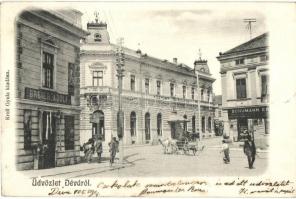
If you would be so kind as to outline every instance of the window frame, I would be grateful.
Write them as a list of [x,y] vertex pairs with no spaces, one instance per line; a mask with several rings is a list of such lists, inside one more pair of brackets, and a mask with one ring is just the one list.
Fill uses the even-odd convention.
[[187,91],[187,87],[188,86],[184,85],[182,87],[182,95],[183,99],[186,99]]
[[[92,86],[96,87],[100,86],[103,86],[103,71],[99,70],[93,70],[92,73]],[[97,84],[96,86],[95,84],[95,79]],[[97,76],[94,75],[97,74]],[[98,75],[101,74],[101,76]],[[101,85],[100,84],[101,81]]]
[[156,93],[159,97],[162,93],[161,90],[161,80],[156,80]]
[[[247,97],[247,78],[241,77],[242,78],[237,78],[235,79],[236,91],[236,99],[246,99]],[[243,79],[244,81],[244,90],[240,90],[238,90],[242,88],[243,84],[241,83],[240,83],[238,87],[238,82],[242,81],[240,82],[242,82]],[[244,94],[243,92],[244,91]]]

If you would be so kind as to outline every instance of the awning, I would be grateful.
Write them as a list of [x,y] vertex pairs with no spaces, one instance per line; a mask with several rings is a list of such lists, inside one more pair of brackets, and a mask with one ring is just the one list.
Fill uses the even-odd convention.
[[176,113],[171,113],[168,118],[168,122],[189,122],[189,120],[184,118],[184,117],[179,115]]

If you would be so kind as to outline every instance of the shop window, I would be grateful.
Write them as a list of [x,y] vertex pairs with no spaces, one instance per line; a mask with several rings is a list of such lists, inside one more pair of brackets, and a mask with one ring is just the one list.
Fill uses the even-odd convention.
[[149,80],[147,77],[145,80],[145,94],[149,94]]
[[160,136],[162,135],[162,117],[161,113],[158,113],[157,116],[157,135]]
[[157,82],[157,95],[159,96],[161,93],[161,81],[159,80],[157,80],[156,84]]
[[26,150],[31,149],[31,145],[32,129],[32,114],[31,110],[24,110],[24,122],[23,120],[24,124],[24,149]]
[[183,99],[187,98],[186,97],[186,86],[184,84],[182,88],[183,94]]
[[246,60],[242,59],[237,59],[239,60],[235,60],[235,64],[238,65],[244,64],[244,61]]
[[131,85],[130,83],[131,87],[131,91],[135,91],[135,75],[132,75],[130,76],[131,80]]
[[236,87],[237,99],[247,98],[246,97],[246,79],[244,78],[240,79],[236,79]]
[[75,71],[75,65],[73,63],[69,63],[68,66],[68,94],[72,96],[74,96],[74,87]]
[[103,71],[93,71],[93,86],[103,86]]
[[175,85],[172,83],[170,83],[170,96],[173,97],[175,96],[175,87],[174,89]]
[[42,71],[42,85],[43,87],[53,89],[54,71],[54,55],[46,52],[43,52],[43,56]]
[[133,112],[131,112],[130,119],[130,132],[132,137],[135,136],[136,136],[136,114],[133,110]]
[[74,116],[66,116],[64,117],[65,121],[65,150],[74,150],[75,141],[74,136]]

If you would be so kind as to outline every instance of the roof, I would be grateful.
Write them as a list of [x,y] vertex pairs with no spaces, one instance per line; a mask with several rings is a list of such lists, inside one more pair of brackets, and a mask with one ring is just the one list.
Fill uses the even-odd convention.
[[259,48],[268,47],[267,41],[268,33],[264,33],[264,34],[258,36],[244,43],[229,50],[221,54],[222,56],[225,55],[239,52],[254,49]]
[[216,95],[214,98],[214,104],[222,105],[222,95]]

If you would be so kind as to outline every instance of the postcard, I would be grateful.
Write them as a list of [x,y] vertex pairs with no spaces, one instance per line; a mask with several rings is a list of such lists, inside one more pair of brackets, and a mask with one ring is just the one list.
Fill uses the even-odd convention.
[[2,2],[1,9],[1,153],[1,196],[94,197],[273,197],[295,197],[296,167],[296,129],[294,124],[296,107],[296,59],[296,3],[252,2],[180,2],[176,1],[154,2],[96,2],[92,1],[42,2],[37,1],[25,2]]

